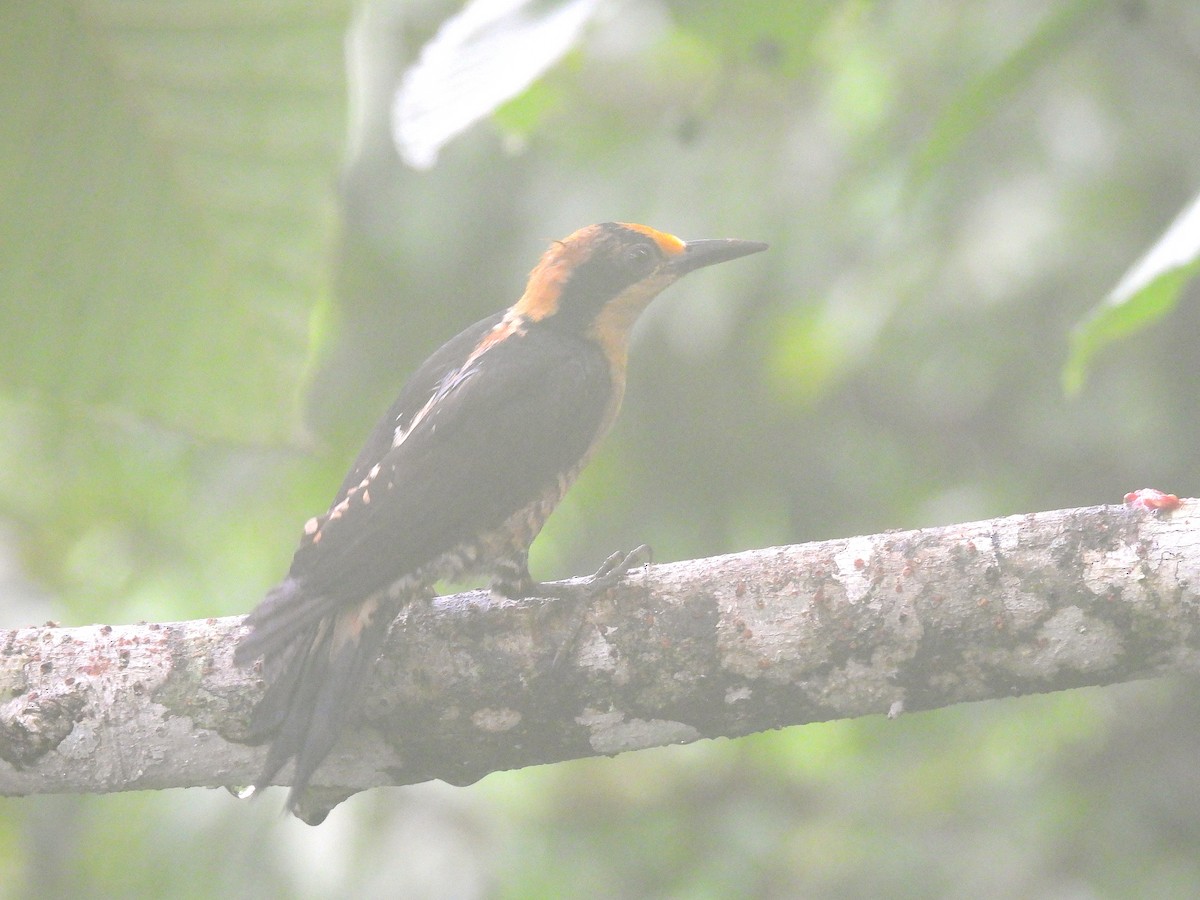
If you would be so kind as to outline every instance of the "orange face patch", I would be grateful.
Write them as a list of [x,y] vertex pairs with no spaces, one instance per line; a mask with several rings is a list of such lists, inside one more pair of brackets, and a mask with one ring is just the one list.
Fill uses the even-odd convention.
[[539,321],[557,312],[562,289],[574,268],[588,257],[591,240],[599,226],[592,225],[578,230],[563,240],[554,242],[531,272],[525,292],[511,310],[522,318],[531,321]]
[[685,251],[685,242],[672,234],[661,232],[644,225],[633,223],[618,223],[623,227],[643,234],[654,240],[663,254],[668,257],[677,256]]
[[[591,225],[577,230],[563,240],[554,242],[531,272],[525,292],[511,310],[526,321],[536,322],[557,313],[563,287],[574,270],[590,256],[601,232],[612,225]],[[673,235],[655,230],[645,225],[629,223],[615,223],[622,228],[637,232],[653,240],[663,255],[669,258],[685,253],[686,243]]]

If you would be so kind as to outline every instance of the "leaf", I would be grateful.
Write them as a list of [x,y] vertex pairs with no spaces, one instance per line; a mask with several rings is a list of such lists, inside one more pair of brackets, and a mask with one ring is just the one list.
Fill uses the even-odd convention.
[[540,0],[473,0],[457,15],[446,21],[432,40],[423,49],[417,62],[405,73],[393,103],[393,137],[402,159],[415,169],[429,169],[446,143],[523,90],[576,45],[584,27],[600,6],[600,0],[567,0],[558,4]]
[[1071,395],[1082,389],[1089,362],[1096,353],[1108,344],[1144,328],[1173,309],[1182,290],[1200,269],[1200,194],[1179,215],[1169,228],[1140,260],[1128,270],[1105,300],[1076,327],[1071,339],[1071,352],[1063,374],[1064,389]]
[[307,321],[324,282],[323,252],[332,220],[330,185],[337,164],[344,108],[341,43],[346,14],[343,4],[233,2],[179,3],[102,0],[86,4],[61,2],[5,4],[0,15],[0,64],[6,112],[0,147],[0,387],[15,396],[57,401],[81,412],[135,416],[209,438],[259,442],[291,435],[297,415],[296,397],[308,351]]
[[1100,0],[1074,0],[1047,13],[1027,40],[1002,62],[968,83],[944,109],[932,127],[930,135],[912,165],[912,187],[917,188],[924,184],[938,167],[946,162],[980,124],[995,112],[1002,101],[1016,92],[1040,67],[1059,53],[1062,47],[1100,4]]

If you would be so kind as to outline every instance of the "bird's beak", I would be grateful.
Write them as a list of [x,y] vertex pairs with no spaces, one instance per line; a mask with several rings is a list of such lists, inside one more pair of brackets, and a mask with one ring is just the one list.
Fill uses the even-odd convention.
[[761,242],[732,239],[710,239],[685,242],[684,252],[671,260],[670,265],[678,277],[697,269],[766,250],[769,244]]

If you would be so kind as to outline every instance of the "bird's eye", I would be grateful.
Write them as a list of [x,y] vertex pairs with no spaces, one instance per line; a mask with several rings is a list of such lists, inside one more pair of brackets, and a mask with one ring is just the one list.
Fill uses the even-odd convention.
[[648,272],[655,262],[653,251],[650,247],[644,244],[638,244],[625,251],[624,262],[629,269],[639,272]]

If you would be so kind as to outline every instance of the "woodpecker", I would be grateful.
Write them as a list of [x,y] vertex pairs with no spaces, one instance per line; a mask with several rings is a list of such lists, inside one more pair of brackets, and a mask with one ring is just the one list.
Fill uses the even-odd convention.
[[[766,250],[765,243],[729,239],[686,241],[643,225],[612,222],[585,227],[549,247],[531,272],[523,295],[508,309],[472,325],[439,349],[415,372],[369,438],[325,514],[308,519],[287,575],[244,620],[250,630],[237,644],[234,660],[245,667],[261,657],[267,689],[251,714],[249,743],[271,742],[255,791],[269,784],[289,760],[295,759],[287,807],[292,811],[335,742],[397,611],[431,595],[434,583],[474,574],[490,575],[492,592],[510,598],[557,595],[533,580],[526,564],[529,546],[614,421],[624,393],[630,332],[638,316],[662,290],[692,270]],[[623,573],[615,555],[597,575]]]

